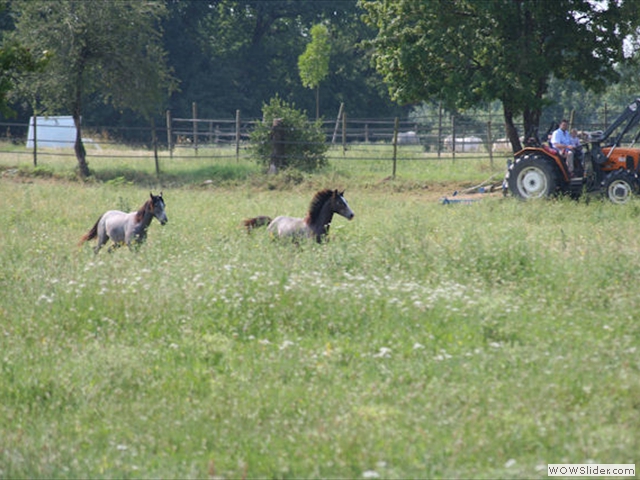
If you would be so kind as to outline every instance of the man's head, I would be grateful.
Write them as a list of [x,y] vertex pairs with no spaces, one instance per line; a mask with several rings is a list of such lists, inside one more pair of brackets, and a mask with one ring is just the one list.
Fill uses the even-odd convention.
[[566,119],[562,119],[564,120],[561,120],[559,128],[565,131],[568,129],[568,121]]

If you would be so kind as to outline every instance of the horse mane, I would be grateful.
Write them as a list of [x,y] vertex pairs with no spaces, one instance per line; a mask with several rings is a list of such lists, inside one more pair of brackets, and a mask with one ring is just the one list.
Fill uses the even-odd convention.
[[321,211],[323,206],[327,201],[334,193],[334,190],[329,189],[325,189],[317,192],[314,196],[310,204],[309,210],[305,219],[305,224],[310,225],[316,221]]
[[148,199],[138,210],[136,213],[135,220],[137,223],[141,222],[144,218],[145,213],[148,209],[152,210],[152,208],[151,199]]

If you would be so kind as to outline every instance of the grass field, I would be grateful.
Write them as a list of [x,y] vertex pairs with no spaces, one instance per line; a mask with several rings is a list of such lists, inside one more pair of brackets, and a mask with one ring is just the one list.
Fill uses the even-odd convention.
[[[636,287],[640,274],[640,200],[620,207],[596,200],[590,202],[559,200],[527,203],[488,194],[472,204],[440,205],[439,196],[495,174],[484,162],[400,163],[397,180],[389,179],[388,162],[336,162],[323,174],[273,179],[263,177],[253,165],[206,161],[164,162],[162,179],[154,179],[152,160],[146,173],[118,161],[90,161],[98,180],[83,183],[73,179],[72,167],[54,159],[35,170],[26,161],[0,157],[0,478],[543,478],[548,463],[636,463],[640,445],[640,298]],[[248,235],[239,225],[243,218],[257,215],[304,214],[314,191],[326,187],[343,189],[356,217],[352,222],[335,217],[329,243],[297,246],[270,240],[264,230]],[[135,254],[124,249],[95,256],[88,245],[78,249],[78,240],[107,208],[136,209],[152,190],[164,190],[169,224],[152,223],[146,244]]]

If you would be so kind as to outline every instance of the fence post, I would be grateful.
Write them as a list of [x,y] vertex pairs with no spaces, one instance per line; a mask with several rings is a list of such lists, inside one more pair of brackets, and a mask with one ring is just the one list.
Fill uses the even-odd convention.
[[332,138],[332,145],[335,144],[338,130],[339,128],[341,118],[343,113],[344,103],[342,102],[341,101],[336,121]]
[[346,156],[346,152],[347,150],[346,141],[347,136],[346,129],[347,125],[346,120],[346,115],[347,117],[346,111],[342,111],[342,136],[343,152],[343,156]]
[[197,106],[196,102],[192,102],[192,110],[193,132],[193,143],[196,156],[198,153],[198,139],[197,116]]
[[455,115],[452,115],[451,118],[452,139],[452,161],[455,162],[456,146],[456,140],[455,119]]
[[167,136],[167,141],[170,158],[173,158],[173,151],[172,134],[171,117],[171,113],[169,109],[167,109],[166,114]]
[[240,111],[238,108],[236,111],[236,118],[235,123],[236,133],[235,137],[236,147],[236,161],[239,162],[240,142]]
[[442,101],[439,102],[438,111],[438,128],[437,151],[437,158],[439,159],[441,158],[442,144]]
[[394,178],[395,180],[396,174],[397,152],[397,144],[399,124],[399,118],[395,117],[393,137],[393,161],[392,178]]
[[34,167],[37,167],[37,113],[35,109],[34,108],[33,117],[33,161]]

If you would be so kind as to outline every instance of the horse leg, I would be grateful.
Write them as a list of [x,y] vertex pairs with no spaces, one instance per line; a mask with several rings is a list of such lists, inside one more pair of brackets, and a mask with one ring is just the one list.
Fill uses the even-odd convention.
[[125,234],[125,239],[124,244],[126,244],[130,252],[137,252],[137,248],[139,243],[138,238],[135,232],[129,231]]
[[113,253],[114,251],[122,246],[122,243],[120,243],[114,242],[108,249],[108,253]]
[[125,242],[129,248],[129,250],[135,252],[139,252],[141,246],[146,240],[147,232],[146,228],[132,228],[128,229],[125,235]]
[[98,229],[98,238],[96,247],[94,249],[94,253],[97,254],[105,243],[109,240],[109,238],[105,231],[104,227]]
[[135,232],[127,232],[125,235],[125,239],[122,245],[126,245],[131,252],[138,252],[139,250],[140,242],[138,236]]

